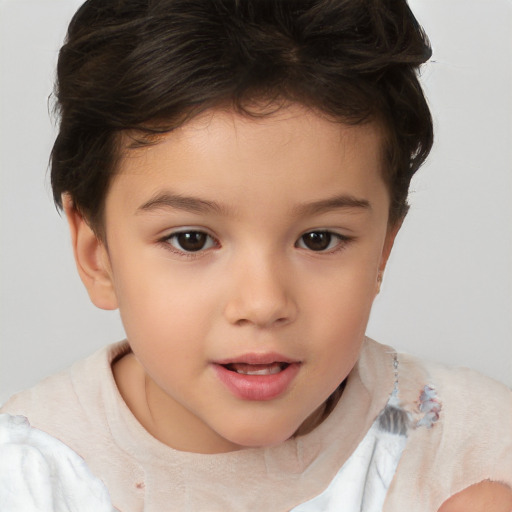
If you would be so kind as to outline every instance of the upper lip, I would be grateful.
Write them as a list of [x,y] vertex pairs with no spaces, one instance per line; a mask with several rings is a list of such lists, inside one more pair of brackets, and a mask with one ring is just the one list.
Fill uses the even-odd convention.
[[262,365],[276,363],[286,363],[290,364],[299,362],[301,361],[273,352],[269,352],[265,353],[248,353],[233,357],[213,361],[214,364],[225,365],[236,363],[252,364],[257,365]]

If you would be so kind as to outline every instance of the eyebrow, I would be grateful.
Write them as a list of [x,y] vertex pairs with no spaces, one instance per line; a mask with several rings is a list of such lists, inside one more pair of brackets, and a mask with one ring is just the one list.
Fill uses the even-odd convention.
[[[226,213],[227,209],[216,202],[189,196],[167,192],[163,192],[156,195],[137,208],[137,213],[149,212],[161,209],[176,209],[198,214],[217,213]],[[326,199],[298,205],[293,208],[293,213],[299,216],[315,215],[339,209],[370,211],[372,209],[370,203],[365,199],[360,199],[350,195],[338,195]]]
[[194,197],[187,196],[165,192],[163,193],[159,193],[137,208],[137,213],[142,212],[148,212],[160,209],[177,209],[199,214],[212,213],[210,212],[220,213],[225,211],[225,208],[221,207],[218,203]]
[[371,211],[372,209],[370,202],[368,200],[357,198],[351,195],[343,195],[337,195],[330,198],[308,203],[306,203],[299,205],[294,208],[294,213],[300,216],[314,215],[324,213],[333,210],[343,209],[352,210]]

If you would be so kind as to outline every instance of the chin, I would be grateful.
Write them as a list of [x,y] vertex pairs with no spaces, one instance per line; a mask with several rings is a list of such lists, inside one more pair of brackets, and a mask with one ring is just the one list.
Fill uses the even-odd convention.
[[297,430],[298,426],[294,425],[286,428],[282,426],[274,426],[270,424],[262,425],[252,423],[244,427],[240,425],[238,429],[226,434],[225,438],[242,448],[259,448],[268,447],[280,444],[291,438]]

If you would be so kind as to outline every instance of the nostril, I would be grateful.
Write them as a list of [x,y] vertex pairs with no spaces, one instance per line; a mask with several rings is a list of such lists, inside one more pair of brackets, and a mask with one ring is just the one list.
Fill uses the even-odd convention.
[[235,323],[236,326],[245,326],[251,324],[255,324],[259,325],[263,327],[267,327],[273,325],[273,326],[286,324],[289,320],[285,317],[280,317],[280,318],[266,322],[257,320],[251,321],[252,320],[242,318],[237,320]]

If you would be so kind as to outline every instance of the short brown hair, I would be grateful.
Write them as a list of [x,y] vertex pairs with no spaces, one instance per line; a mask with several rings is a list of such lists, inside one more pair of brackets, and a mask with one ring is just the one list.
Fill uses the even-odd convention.
[[282,100],[303,103],[343,122],[356,124],[378,119],[383,124],[385,135],[385,180],[391,196],[390,223],[402,219],[407,210],[407,195],[411,178],[428,155],[433,141],[431,116],[418,79],[418,69],[431,55],[430,43],[404,0],[89,0],[75,13],[59,56],[55,97],[61,125],[51,156],[51,178],[55,203],[61,208],[61,194],[67,192],[95,230],[101,232],[105,197],[118,160],[120,135],[128,130],[141,133],[140,144],[152,139],[143,135],[171,130],[205,109],[225,104],[252,116],[249,106],[254,99],[277,102]]

